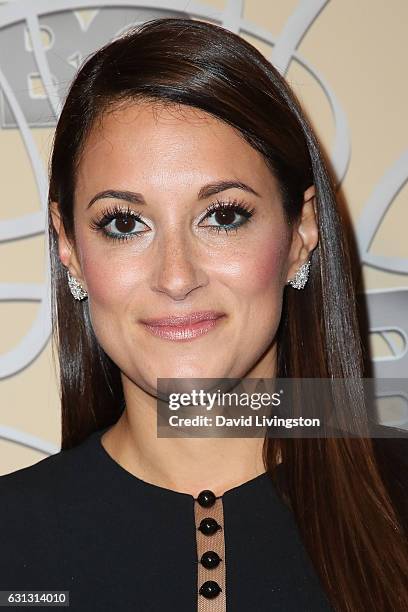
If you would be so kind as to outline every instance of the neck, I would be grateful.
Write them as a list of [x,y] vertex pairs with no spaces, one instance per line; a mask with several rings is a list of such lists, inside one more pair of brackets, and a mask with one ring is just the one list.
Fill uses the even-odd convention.
[[265,472],[262,454],[264,437],[240,438],[227,438],[219,437],[197,438],[183,437],[157,438],[157,412],[156,399],[148,394],[124,377],[124,385],[126,408],[119,419],[102,437],[101,441],[107,452],[123,467],[142,480],[162,487],[196,496],[202,489],[210,489],[217,495],[222,495],[224,491],[239,485]]

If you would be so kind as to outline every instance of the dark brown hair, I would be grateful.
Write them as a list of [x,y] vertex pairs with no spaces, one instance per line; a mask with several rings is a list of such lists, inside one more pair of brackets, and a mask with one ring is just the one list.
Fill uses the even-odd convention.
[[[73,207],[76,171],[86,138],[95,121],[115,105],[143,100],[155,103],[185,105],[206,111],[238,130],[244,139],[261,153],[280,186],[285,214],[289,223],[299,217],[305,189],[315,184],[319,242],[312,254],[309,281],[302,292],[285,288],[282,316],[278,332],[278,377],[350,378],[354,414],[364,417],[366,410],[361,384],[364,369],[350,258],[332,180],[318,141],[293,92],[275,68],[248,42],[223,28],[197,20],[168,18],[149,21],[103,47],[84,63],[73,82],[56,129],[50,171],[49,202],[57,201],[66,233],[74,241]],[[406,543],[402,521],[384,483],[370,438],[264,439],[264,465],[274,478],[278,450],[285,467],[285,485],[280,485],[282,495],[293,511],[302,537],[334,609],[344,611],[404,610],[408,600]],[[125,406],[119,369],[99,345],[91,327],[87,301],[76,302],[69,293],[65,269],[59,260],[56,233],[49,214],[50,247],[52,268],[54,332],[59,359],[62,409],[62,449],[76,446],[92,432],[116,422]]]

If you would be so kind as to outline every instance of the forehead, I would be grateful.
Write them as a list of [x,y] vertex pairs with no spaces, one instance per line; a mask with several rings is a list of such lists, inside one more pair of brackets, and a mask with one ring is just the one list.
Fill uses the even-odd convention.
[[166,185],[170,188],[190,186],[197,181],[232,178],[260,183],[267,187],[275,188],[274,179],[261,154],[248,144],[237,130],[206,112],[186,106],[141,102],[135,102],[119,106],[101,116],[92,129],[86,141],[79,165],[77,180],[77,189],[94,189],[112,181],[123,186],[133,179],[147,183],[151,187]]

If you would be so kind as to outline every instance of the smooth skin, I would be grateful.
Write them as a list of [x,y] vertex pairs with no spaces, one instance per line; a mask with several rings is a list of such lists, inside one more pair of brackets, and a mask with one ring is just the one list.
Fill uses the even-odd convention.
[[[218,495],[263,473],[262,450],[263,438],[158,438],[156,420],[157,378],[239,378],[274,377],[276,372],[276,333],[281,316],[283,292],[286,283],[309,258],[318,241],[314,185],[305,190],[301,219],[291,227],[285,221],[277,183],[262,157],[231,127],[203,111],[187,107],[140,102],[116,107],[92,128],[80,160],[75,193],[74,213],[75,239],[70,241],[61,225],[57,201],[52,204],[52,219],[59,236],[59,255],[62,263],[87,291],[92,324],[99,343],[121,370],[126,406],[119,420],[102,436],[102,444],[114,460],[137,477],[156,485],[195,496],[208,487]],[[217,310],[227,314],[210,333],[186,342],[175,342],[156,337],[147,331],[140,319],[187,313],[198,310]],[[229,233],[210,229],[223,223],[218,214],[204,218],[209,204],[238,200],[254,213],[249,221]],[[123,218],[111,221],[106,229],[115,234],[138,233],[125,240],[113,240],[92,226],[113,206],[137,212],[143,220],[124,225]],[[219,181],[237,181],[250,187],[251,192],[235,186],[199,200],[198,195],[203,186]],[[101,197],[89,207],[89,202],[99,193],[107,190],[135,192],[145,203],[125,201],[118,197]],[[240,213],[228,217],[235,225],[246,220]]]

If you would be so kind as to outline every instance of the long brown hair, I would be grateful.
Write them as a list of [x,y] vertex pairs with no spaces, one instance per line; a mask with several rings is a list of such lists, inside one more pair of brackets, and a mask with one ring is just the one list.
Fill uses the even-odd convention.
[[[84,63],[73,82],[56,129],[50,169],[49,202],[58,201],[65,232],[74,241],[73,207],[76,171],[86,137],[95,121],[113,105],[140,100],[185,105],[202,109],[234,127],[263,156],[280,187],[285,214],[289,223],[299,217],[305,189],[315,184],[319,243],[312,255],[309,282],[301,292],[285,288],[282,315],[278,333],[278,377],[349,378],[354,412],[364,418],[366,410],[361,380],[364,375],[362,343],[355,302],[355,289],[341,213],[337,204],[332,177],[314,133],[293,92],[275,68],[247,41],[223,28],[197,20],[168,18],[149,21],[101,48]],[[264,439],[265,468],[274,476],[278,450],[285,467],[285,483],[280,492],[293,511],[304,542],[334,609],[341,611],[406,610],[408,591],[406,579],[408,571],[405,527],[386,486],[370,438]],[[65,269],[58,258],[57,235],[49,214],[49,224],[53,290],[54,337],[59,357],[62,410],[62,450],[77,445],[94,431],[115,423],[124,409],[124,399],[119,370],[98,344],[91,326],[87,301],[76,302],[68,291]]]

